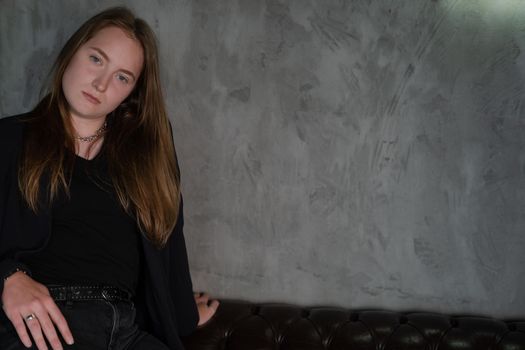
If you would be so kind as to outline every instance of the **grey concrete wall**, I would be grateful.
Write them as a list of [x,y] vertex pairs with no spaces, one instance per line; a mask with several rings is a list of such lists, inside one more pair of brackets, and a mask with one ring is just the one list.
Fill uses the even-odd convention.
[[[398,309],[419,309],[510,317],[525,316],[525,109],[524,90],[525,6],[518,0],[277,1],[273,0],[135,1],[125,3],[150,22],[159,36],[165,92],[181,162],[186,209],[186,235],[195,287],[217,296],[254,300]],[[65,40],[83,20],[116,1],[1,0],[0,7],[0,116],[26,111],[37,101],[39,88],[54,56]]]

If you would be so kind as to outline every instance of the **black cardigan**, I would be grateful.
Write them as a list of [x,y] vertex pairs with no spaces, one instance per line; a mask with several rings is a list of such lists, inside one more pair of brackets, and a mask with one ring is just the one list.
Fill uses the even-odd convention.
[[[178,336],[187,335],[195,329],[199,317],[194,299],[183,232],[182,200],[181,202],[179,217],[175,227],[165,247],[161,249],[155,248],[142,234],[143,260],[143,270],[139,280],[139,290],[136,303],[141,326],[167,344],[171,350],[180,350],[184,348]],[[50,207],[41,208],[36,215],[26,204],[18,187],[18,160],[22,149],[25,125],[24,121],[28,114],[0,119],[0,296],[3,290],[3,277],[18,267],[28,270],[19,260],[21,256],[40,250],[45,246],[50,235],[52,218]],[[41,190],[45,189],[45,182],[42,181]]]

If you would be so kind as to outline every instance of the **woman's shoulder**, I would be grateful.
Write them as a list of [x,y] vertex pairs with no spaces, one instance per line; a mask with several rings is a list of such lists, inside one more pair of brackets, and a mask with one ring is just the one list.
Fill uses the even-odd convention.
[[0,118],[0,131],[3,131],[8,129],[11,130],[15,130],[18,128],[23,128],[24,123],[31,117],[30,113],[25,113],[21,114],[10,116]]
[[26,124],[30,117],[29,113],[22,114],[0,118],[0,139],[11,139],[20,137],[24,129]]
[[21,143],[23,139],[24,130],[28,120],[30,116],[27,112],[23,114],[0,118],[0,148],[3,152],[3,150],[15,147]]

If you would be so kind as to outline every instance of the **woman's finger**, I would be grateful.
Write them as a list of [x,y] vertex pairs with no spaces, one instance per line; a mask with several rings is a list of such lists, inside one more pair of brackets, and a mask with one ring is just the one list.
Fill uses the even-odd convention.
[[207,304],[209,299],[209,295],[205,293],[204,293],[200,296],[199,301],[200,302],[205,303]]
[[56,305],[52,299],[51,302],[47,306],[50,318],[57,327],[60,333],[68,345],[72,345],[74,343],[74,339],[71,330],[70,330],[66,320],[57,305]]
[[207,303],[208,299],[208,296],[204,293],[194,293],[195,300],[197,304],[202,303]]
[[[53,350],[62,350],[63,348],[54,326],[47,312],[47,310],[43,310],[41,313],[37,313],[36,315],[41,328],[43,334],[51,346]],[[26,323],[28,322],[30,321],[26,321]]]
[[217,300],[213,300],[209,305],[205,303],[202,303],[198,304],[199,318],[198,326],[201,326],[207,323],[212,317],[215,313],[217,309],[219,306],[219,301]]
[[37,317],[29,318],[27,314],[25,317],[25,321],[26,325],[29,330],[34,341],[36,346],[37,346],[38,350],[48,350],[48,348],[45,341],[40,324],[40,323]]
[[221,303],[217,300],[213,300],[209,305],[209,307],[213,310],[213,314],[212,315],[216,312],[220,304]]
[[25,347],[29,348],[32,344],[31,340],[27,331],[26,325],[21,315],[17,314],[19,315],[17,315],[13,317],[8,317],[13,325],[21,341],[24,345]]

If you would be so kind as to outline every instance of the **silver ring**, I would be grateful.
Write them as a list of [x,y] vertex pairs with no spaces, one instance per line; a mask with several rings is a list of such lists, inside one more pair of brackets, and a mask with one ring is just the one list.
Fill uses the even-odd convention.
[[34,314],[30,314],[24,317],[25,321],[30,321],[37,318],[36,317]]

